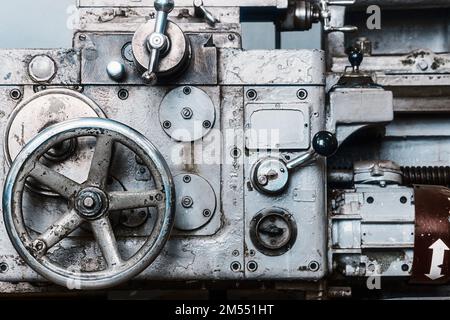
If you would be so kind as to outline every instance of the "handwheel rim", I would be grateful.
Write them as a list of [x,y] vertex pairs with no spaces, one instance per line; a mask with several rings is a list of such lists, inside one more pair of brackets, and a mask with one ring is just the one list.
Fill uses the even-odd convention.
[[[158,257],[168,239],[173,226],[174,218],[174,203],[175,193],[173,181],[170,171],[163,157],[150,141],[137,131],[121,123],[111,120],[95,118],[84,118],[72,120],[57,124],[44,130],[27,144],[19,154],[11,167],[6,179],[3,194],[3,213],[5,225],[9,236],[17,252],[32,269],[52,282],[69,288],[86,290],[93,289],[102,289],[114,286],[129,280],[143,271]],[[152,232],[140,249],[125,263],[119,267],[95,272],[86,272],[72,271],[54,264],[46,257],[37,258],[28,250],[33,240],[26,232],[22,209],[22,198],[25,186],[26,172],[32,158],[38,159],[44,152],[42,146],[51,146],[56,140],[82,136],[89,136],[90,134],[79,135],[82,132],[93,132],[98,129],[98,134],[114,133],[125,139],[120,142],[130,149],[142,159],[150,169],[150,166],[159,173],[160,179],[154,182],[165,191],[163,216],[158,213],[158,219]],[[24,181],[16,181],[23,175],[25,175]]]

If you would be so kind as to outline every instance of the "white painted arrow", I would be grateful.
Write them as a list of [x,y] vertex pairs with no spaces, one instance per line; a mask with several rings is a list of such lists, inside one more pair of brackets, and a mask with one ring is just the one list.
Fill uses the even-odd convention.
[[432,280],[436,280],[441,278],[445,276],[441,274],[442,270],[441,268],[444,262],[445,251],[446,251],[450,250],[444,242],[440,239],[439,239],[428,248],[433,250],[433,252],[431,264],[430,273],[424,275],[426,276]]

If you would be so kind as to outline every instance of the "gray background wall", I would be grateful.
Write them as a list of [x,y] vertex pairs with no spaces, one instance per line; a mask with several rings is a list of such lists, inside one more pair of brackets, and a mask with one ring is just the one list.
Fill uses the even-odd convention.
[[[74,6],[76,0],[16,0],[12,1],[2,1],[0,12],[0,47],[5,48],[47,48],[70,47],[72,31],[67,28],[67,22],[71,13],[71,6]],[[245,49],[273,49],[275,41],[274,28],[272,23],[245,23],[243,26],[243,40]],[[312,31],[306,32],[295,32],[283,33],[282,38],[282,47],[287,49],[300,48],[312,49],[313,48],[320,48],[320,30],[318,25]]]

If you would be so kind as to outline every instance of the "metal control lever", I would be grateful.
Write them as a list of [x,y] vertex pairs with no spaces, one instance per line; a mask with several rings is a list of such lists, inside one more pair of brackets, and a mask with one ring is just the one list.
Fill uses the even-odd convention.
[[169,13],[173,10],[174,6],[174,0],[155,0],[154,5],[157,12],[156,16],[155,29],[153,33],[148,37],[147,42],[147,47],[150,52],[150,59],[149,63],[148,70],[143,73],[142,77],[147,84],[154,85],[158,80],[157,76],[158,66],[161,55],[164,51],[168,50],[170,45],[169,40],[165,33],[166,33],[168,18]]
[[203,0],[194,0],[193,4],[195,9],[195,15],[199,17],[203,17],[209,25],[214,26],[215,24],[219,22],[219,20],[209,11],[204,7]]
[[334,155],[338,148],[338,142],[335,135],[326,131],[321,131],[316,134],[313,139],[313,149],[309,152],[298,157],[286,163],[286,162],[280,159],[272,157],[263,158],[256,163],[252,170],[252,180],[254,185],[260,192],[272,195],[278,194],[284,191],[289,183],[290,175],[295,170],[316,161],[319,156],[328,157]]
[[316,134],[313,139],[313,149],[309,152],[294,159],[288,162],[286,166],[290,172],[291,171],[309,164],[315,161],[318,156],[329,157],[335,154],[338,148],[338,142],[336,136],[330,132],[326,131],[321,131]]
[[320,16],[323,22],[323,28],[325,32],[355,32],[359,29],[355,26],[346,26],[336,27],[331,25],[331,13],[328,7],[332,5],[339,6],[344,6],[351,5],[355,4],[356,0],[320,0],[319,4],[320,10]]

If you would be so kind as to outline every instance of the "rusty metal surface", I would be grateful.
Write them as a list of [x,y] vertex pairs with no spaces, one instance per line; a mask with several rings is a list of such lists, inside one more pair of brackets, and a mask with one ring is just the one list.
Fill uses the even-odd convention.
[[450,243],[450,190],[444,187],[432,186],[415,186],[415,195],[416,219],[415,234],[414,257],[412,272],[411,282],[425,284],[429,283],[434,284],[442,284],[447,283],[450,279],[450,254],[447,247]]

